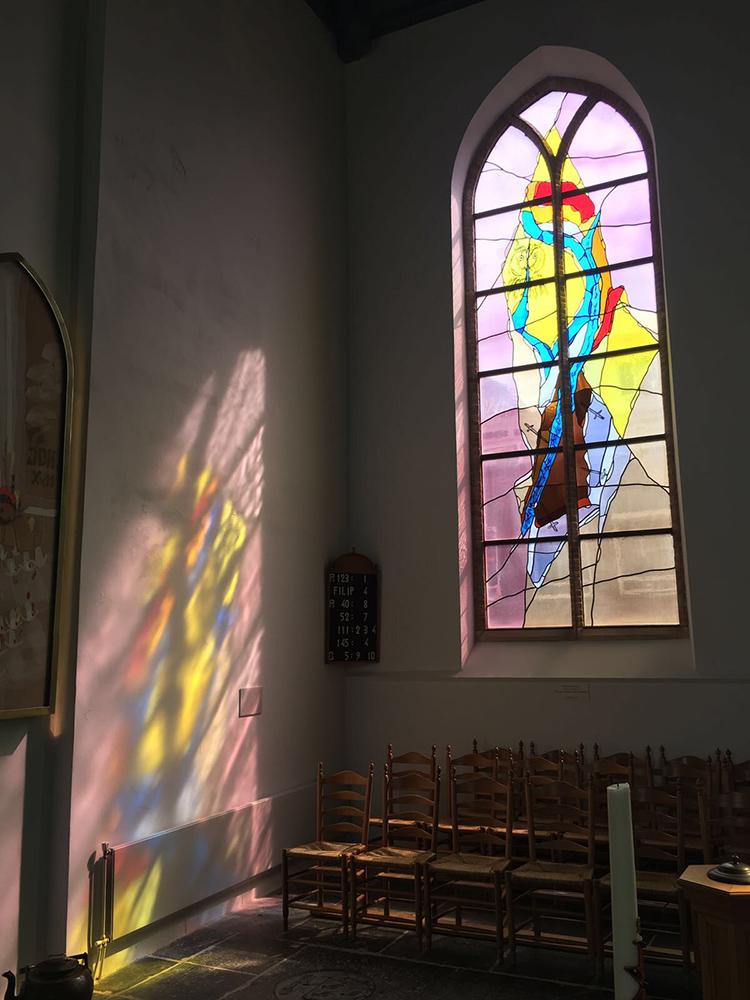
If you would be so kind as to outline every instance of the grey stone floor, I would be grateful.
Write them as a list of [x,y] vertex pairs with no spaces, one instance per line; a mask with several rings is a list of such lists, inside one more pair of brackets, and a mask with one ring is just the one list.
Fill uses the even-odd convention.
[[[124,997],[133,1000],[243,1000],[393,1000],[412,997],[427,1000],[612,1000],[611,983],[592,984],[585,956],[520,947],[514,970],[496,968],[494,947],[492,943],[435,935],[431,954],[419,954],[413,934],[370,926],[359,928],[356,942],[344,940],[339,926],[331,921],[308,918],[303,912],[293,911],[289,932],[283,933],[279,902],[271,897],[204,927],[97,983],[99,999]],[[678,969],[656,965],[647,970],[649,1000],[699,1000],[700,990],[685,986]]]

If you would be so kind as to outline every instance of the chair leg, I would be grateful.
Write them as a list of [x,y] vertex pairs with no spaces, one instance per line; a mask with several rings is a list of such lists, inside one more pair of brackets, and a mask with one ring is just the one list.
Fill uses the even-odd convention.
[[424,894],[425,916],[425,929],[426,949],[428,953],[431,951],[432,941],[432,916],[431,885],[432,873],[428,863],[424,869]]
[[414,886],[415,920],[418,948],[421,953],[422,949],[423,923],[422,918],[422,894],[423,890],[422,881],[422,867],[416,862],[413,869]]
[[348,940],[349,921],[348,906],[348,884],[347,855],[343,854],[341,860],[340,881],[341,900],[342,922],[344,940]]
[[691,918],[686,899],[682,890],[678,888],[678,903],[681,945],[683,971],[685,975],[689,975],[691,970],[691,945],[692,929]]
[[584,902],[586,926],[588,953],[592,974],[595,976],[597,972],[597,939],[594,916],[593,897],[593,883],[584,884]]
[[502,893],[503,886],[500,872],[494,872],[494,895],[496,928],[497,942],[498,962],[502,963],[504,955],[503,930],[503,916]]
[[515,965],[516,959],[516,945],[515,918],[513,902],[513,894],[511,873],[507,872],[505,876],[505,907],[507,916],[508,930],[508,943],[511,963]]
[[281,862],[282,870],[282,908],[283,930],[288,931],[289,913],[289,904],[288,900],[289,896],[288,875],[288,858],[286,848],[282,852],[282,858]]
[[350,893],[350,916],[352,935],[352,940],[356,939],[357,927],[357,914],[358,904],[357,881],[357,875],[356,856],[352,855],[350,863],[351,868]]

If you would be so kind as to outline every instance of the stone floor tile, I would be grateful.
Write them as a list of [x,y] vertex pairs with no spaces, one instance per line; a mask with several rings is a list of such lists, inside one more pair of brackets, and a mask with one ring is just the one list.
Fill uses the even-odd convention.
[[212,923],[200,928],[189,934],[154,952],[155,957],[161,958],[180,959],[190,957],[198,952],[223,940],[233,932],[230,927]]
[[126,992],[133,987],[152,976],[162,973],[175,965],[174,961],[151,957],[147,957],[134,962],[130,965],[122,968],[116,972],[103,978],[96,983],[96,992],[109,994]]
[[299,947],[292,942],[266,937],[243,930],[235,934],[187,959],[186,962],[197,965],[256,974],[265,970]]
[[212,969],[182,962],[165,972],[129,989],[126,995],[137,1000],[218,1000],[226,994],[248,983],[251,977],[247,974],[235,971]]

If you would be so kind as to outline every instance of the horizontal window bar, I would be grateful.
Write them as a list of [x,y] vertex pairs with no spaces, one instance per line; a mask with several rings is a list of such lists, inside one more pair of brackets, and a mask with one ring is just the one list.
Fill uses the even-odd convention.
[[[596,352],[571,358],[570,361],[574,363],[584,362],[592,359],[597,360],[633,354],[649,352],[658,352],[661,345],[656,341],[654,344],[631,348],[624,348],[611,351]],[[477,378],[485,378],[521,372],[559,367],[559,357],[551,361],[527,364],[489,370],[482,370],[477,373]]]
[[[646,265],[654,262],[654,256],[650,256],[578,271],[566,272],[560,277],[566,281],[582,277],[610,272],[616,270],[631,268]],[[497,294],[539,286],[545,284],[550,284],[556,281],[556,277],[534,279],[529,281],[474,291],[475,298],[482,298]]]
[[493,460],[537,455],[552,454],[562,454],[562,447],[557,447],[551,448],[524,449],[518,449],[513,451],[503,452],[495,452],[481,455],[480,458],[482,462]]
[[619,263],[610,264],[605,266],[570,272],[565,271],[564,277],[565,281],[577,278],[603,273],[607,273],[616,270],[636,267],[646,265],[654,262],[654,257],[651,255],[646,257],[631,260]]
[[580,444],[574,445],[574,451],[584,451],[617,446],[627,446],[633,444],[637,444],[666,441],[666,433],[661,434],[634,436],[634,437]]
[[[521,538],[494,540],[486,540],[482,542],[483,548],[501,547],[505,548],[516,545],[530,545],[539,542],[559,541],[561,542],[568,541],[568,535],[567,533],[553,536],[544,536],[542,539],[538,538],[529,538],[525,537]],[[597,536],[590,536],[594,538]]]
[[[619,179],[601,182],[596,184],[569,192],[562,193],[563,201],[581,194],[585,194],[649,179],[649,174],[646,172]],[[531,200],[481,212],[473,215],[475,221],[527,208],[550,203],[552,194]]]
[[[613,538],[646,537],[668,535],[673,535],[673,528],[638,529],[609,531],[588,534],[582,531],[579,536],[581,542],[586,541],[596,541],[600,539]],[[520,544],[528,545],[538,543],[542,544],[551,541],[567,541],[569,535],[565,534],[530,538],[497,539],[485,540],[481,543],[484,548],[499,547],[506,548],[513,545]]]

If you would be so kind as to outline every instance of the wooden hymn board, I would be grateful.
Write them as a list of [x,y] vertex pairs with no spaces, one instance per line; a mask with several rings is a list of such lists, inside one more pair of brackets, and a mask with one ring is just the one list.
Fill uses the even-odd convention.
[[366,663],[379,661],[379,630],[378,603],[379,575],[376,567],[366,556],[353,552],[340,556],[331,563],[326,573],[326,658],[328,662]]

